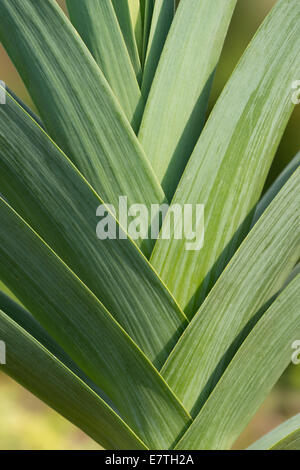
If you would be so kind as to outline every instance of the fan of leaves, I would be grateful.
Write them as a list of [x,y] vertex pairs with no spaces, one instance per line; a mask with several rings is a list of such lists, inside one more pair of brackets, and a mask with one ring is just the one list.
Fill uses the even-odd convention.
[[[54,0],[1,0],[0,39],[19,72],[39,112],[39,119],[10,90],[6,90],[6,104],[0,106],[0,277],[3,285],[0,295],[0,338],[6,343],[7,363],[0,368],[108,449],[229,449],[291,361],[292,343],[300,337],[300,274],[296,265],[300,257],[300,153],[261,199],[268,172],[293,108],[291,84],[300,72],[300,0],[279,0],[251,42],[224,89],[207,121],[206,112],[211,86],[236,0],[182,0],[176,10],[174,0],[67,0],[70,22]],[[117,240],[98,240],[96,236],[96,209],[102,203],[118,206],[119,196],[126,196],[129,204],[205,204],[205,246],[199,251],[185,251],[185,240],[178,240],[172,231],[170,240],[132,240],[126,235]],[[258,442],[251,448],[300,448],[300,414]]]

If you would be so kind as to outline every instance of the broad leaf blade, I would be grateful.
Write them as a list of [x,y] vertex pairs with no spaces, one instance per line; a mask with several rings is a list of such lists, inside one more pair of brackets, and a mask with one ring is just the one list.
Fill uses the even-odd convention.
[[[81,39],[56,3],[49,0],[38,3],[34,0],[3,0],[1,3],[0,38],[24,80],[36,104],[48,132],[72,160],[105,202],[110,203],[118,208],[119,196],[128,196],[128,205],[142,203],[149,207],[164,200],[163,192],[136,137],[101,71]],[[146,240],[144,249],[148,254],[152,246],[152,240]]]
[[139,138],[168,198],[171,200],[181,175],[200,134],[204,123],[206,109],[213,77],[236,1],[210,0],[181,0],[164,47],[145,110],[139,134]]
[[2,292],[0,292],[0,310],[29,334],[34,338],[43,346],[77,375],[78,375],[79,370],[75,363],[71,360],[63,350],[53,339],[47,332],[26,309],[15,301],[9,296]]
[[142,93],[145,100],[148,96],[163,48],[175,13],[175,0],[155,0],[154,7],[149,36],[142,81]]
[[0,277],[49,333],[92,381],[110,398],[128,424],[150,448],[169,448],[190,421],[190,417],[147,358],[97,299],[77,277],[17,214],[13,209],[0,199],[0,218],[6,222],[0,225]]
[[266,435],[251,445],[247,450],[300,450],[300,413],[293,417],[283,423]]
[[299,191],[300,181],[300,167],[284,186],[246,238],[219,279],[174,349],[162,370],[162,374],[176,394],[193,416],[197,414],[214,388],[242,341],[265,310],[268,305],[281,288],[300,256],[300,195]]
[[72,22],[97,62],[118,99],[121,106],[135,131],[137,131],[140,123],[143,108],[140,89],[136,77],[119,25],[111,0],[90,0],[86,3],[81,0],[67,0],[68,11]]
[[300,428],[297,428],[299,429],[287,436],[279,442],[273,447],[272,446],[271,450],[300,450]]
[[299,273],[300,275],[300,263],[297,263],[296,265],[291,272],[287,278],[284,284],[283,288],[285,288]]
[[17,299],[11,291],[6,287],[0,279],[0,295],[5,295],[9,297],[10,299],[14,300],[14,301],[19,303],[18,299]]
[[117,239],[97,240],[96,231],[97,224],[96,209],[103,203],[67,158],[51,140],[7,93],[6,105],[0,107],[0,184],[2,193],[12,206],[51,247],[78,276],[99,299],[156,366],[161,367],[187,324],[186,318],[151,266],[131,240],[118,238],[124,233],[112,215],[110,221],[116,225]]
[[32,110],[32,109],[27,106],[13,91],[6,86],[4,90],[0,83],[0,88],[2,92],[5,92],[11,96],[23,109],[26,113],[30,115],[30,116],[40,127],[44,129],[44,128],[43,124],[41,120]]
[[186,251],[185,246],[186,240],[158,240],[152,258],[153,265],[187,314],[192,317],[198,308],[249,230],[253,216],[252,211],[258,201],[273,158],[287,123],[294,107],[291,97],[291,83],[298,74],[300,66],[300,4],[298,0],[280,0],[265,21],[248,48],[220,97],[207,123],[185,171],[173,200],[173,204],[203,204],[205,208],[205,245],[200,251]]
[[137,78],[140,83],[141,79],[142,73],[141,65],[141,61],[139,55],[138,48],[135,36],[133,23],[131,13],[132,9],[131,9],[129,4],[131,0],[111,0],[114,7],[119,24],[122,31],[125,42],[127,46],[128,52],[132,62]]
[[34,318],[26,309],[14,300],[11,294],[7,295],[0,291],[0,309],[3,312],[40,343],[44,347],[68,368],[78,377],[97,393],[109,406],[115,410],[115,407],[110,400],[99,387],[98,387],[81,371],[77,365],[54,340],[47,332]]
[[300,274],[289,285],[275,301],[249,335],[235,356],[212,394],[189,429],[177,445],[177,449],[229,449],[257,410],[291,361],[291,344],[300,333]]
[[142,15],[143,23],[143,38],[142,59],[142,64],[144,64],[145,59],[147,50],[150,31],[155,0],[142,0],[141,4],[141,8],[143,11]]
[[108,449],[132,449],[143,450],[147,448],[112,409],[84,383],[31,335],[0,309],[0,330],[1,338],[6,342],[7,364],[0,368],[14,379],[85,432],[96,441]]
[[256,223],[259,218],[263,213],[278,193],[283,186],[294,172],[300,165],[300,151],[291,161],[277,178],[263,196],[257,205],[252,222],[252,227]]
[[138,0],[129,0],[129,7],[131,19],[135,36],[137,46],[140,58],[140,60],[142,56],[143,38],[143,30],[142,17],[140,5],[140,1]]

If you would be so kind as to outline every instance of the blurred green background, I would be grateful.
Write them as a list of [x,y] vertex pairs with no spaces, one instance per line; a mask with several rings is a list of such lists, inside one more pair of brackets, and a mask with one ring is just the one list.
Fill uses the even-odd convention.
[[[98,445],[35,397],[2,373],[0,365],[0,449],[101,449]],[[228,35],[217,72],[213,88],[210,105],[210,109],[217,98],[244,50],[264,18],[277,0],[239,0]],[[235,445],[237,449],[243,448],[294,414],[300,412],[300,365],[289,368]],[[297,152],[300,148],[300,135],[299,131],[300,117],[300,104],[295,109],[279,148],[266,185],[271,183],[276,176]],[[0,46],[0,78],[18,95],[29,105],[34,108],[21,80],[1,45]],[[60,5],[65,8],[63,1],[59,1]]]

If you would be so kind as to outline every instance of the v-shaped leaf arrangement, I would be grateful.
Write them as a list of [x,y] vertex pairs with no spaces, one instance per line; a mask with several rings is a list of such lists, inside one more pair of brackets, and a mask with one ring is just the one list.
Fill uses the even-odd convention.
[[[0,368],[108,449],[230,449],[292,359],[292,343],[300,337],[300,277],[297,265],[300,257],[300,153],[261,199],[265,179],[294,106],[291,85],[300,75],[300,0],[279,0],[254,37],[224,89],[207,121],[206,112],[212,81],[237,0],[181,0],[177,9],[175,0],[66,0],[73,26],[54,0],[1,0],[0,39],[24,81],[39,112],[39,119],[11,91],[2,89],[7,102],[0,106],[0,278],[3,284],[0,294],[0,339],[6,343],[7,360]],[[185,240],[178,240],[173,230],[170,239],[134,240],[128,236],[100,241],[96,235],[96,208],[102,204],[118,205],[119,196],[126,196],[129,204],[205,204],[205,243],[200,251],[186,251]],[[300,414],[252,445],[252,449],[300,449]],[[124,225],[110,214],[122,233]]]

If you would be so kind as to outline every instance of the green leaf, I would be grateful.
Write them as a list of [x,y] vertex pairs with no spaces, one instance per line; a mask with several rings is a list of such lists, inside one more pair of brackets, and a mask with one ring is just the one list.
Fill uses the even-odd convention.
[[300,275],[300,263],[298,263],[293,269],[287,278],[284,284],[283,288],[285,288],[299,273]]
[[220,55],[227,30],[234,8],[237,0],[230,0],[226,2],[222,0],[181,0],[164,47],[146,106],[139,134],[139,138],[158,178],[166,194],[167,198],[171,199],[173,195],[184,168],[202,130],[213,76]]
[[40,343],[69,368],[78,375],[79,370],[75,363],[71,360],[63,350],[25,308],[16,302],[9,296],[2,292],[0,292],[0,307],[1,313],[5,313],[8,317],[19,325],[23,329]]
[[0,225],[0,278],[20,299],[22,303],[82,370],[113,402],[126,422],[150,448],[169,448],[179,436],[190,421],[190,417],[151,363],[93,294],[60,259],[17,214],[10,206],[0,199],[0,219],[6,222]]
[[299,191],[300,179],[300,167],[281,190],[246,238],[238,250],[175,347],[162,370],[162,374],[174,392],[193,416],[197,414],[214,388],[241,343],[283,285],[300,256],[300,195]]
[[289,285],[274,302],[243,343],[210,397],[189,429],[177,445],[177,449],[229,449],[257,410],[291,361],[291,345],[300,333],[300,274]]
[[253,218],[252,211],[259,199],[273,158],[293,108],[291,84],[299,72],[300,62],[300,2],[296,0],[281,0],[276,5],[263,24],[249,46],[215,106],[183,175],[172,204],[203,204],[205,208],[205,246],[199,251],[186,251],[185,246],[186,240],[157,240],[151,262],[188,316],[192,317],[248,232]]
[[[95,189],[104,201],[118,207],[119,196],[127,196],[129,205],[142,203],[149,207],[153,204],[164,201],[164,194],[136,137],[101,71],[77,33],[56,3],[50,0],[45,0],[38,3],[34,0],[3,0],[1,3],[0,38],[16,66],[37,106],[48,133],[75,164]],[[148,239],[145,243],[145,252],[148,253],[152,246],[152,241]]]
[[186,318],[149,263],[130,239],[119,239],[119,233],[125,234],[111,215],[111,223],[116,225],[117,239],[99,240],[96,235],[97,219],[96,210],[103,202],[78,172],[74,166],[46,134],[7,93],[5,106],[0,106],[0,180],[1,192],[10,204],[51,247],[92,291],[156,366],[161,367],[187,324]]
[[151,25],[154,6],[155,0],[142,0],[141,4],[141,8],[143,12],[142,14],[143,26],[143,38],[142,59],[142,64],[144,64],[145,59],[147,51],[148,43]]
[[138,50],[139,52],[140,60],[142,56],[143,38],[143,28],[141,10],[140,5],[140,1],[138,0],[129,0],[129,6],[130,14],[136,41]]
[[65,352],[53,339],[41,325],[35,320],[33,316],[10,295],[0,292],[0,309],[23,329],[32,336],[76,375],[98,394],[110,407],[114,408],[114,406],[107,396],[86,376]]
[[294,172],[300,165],[300,151],[291,161],[273,183],[263,196],[257,205],[252,222],[252,227],[256,223],[259,218],[263,213],[278,193],[283,186]]
[[108,449],[130,449],[145,450],[146,446],[141,441],[112,409],[70,370],[32,336],[0,309],[0,335],[6,346],[7,364],[0,367],[2,370],[74,424],[80,428],[96,441]]
[[300,413],[293,417],[283,423],[266,435],[264,436],[249,447],[247,450],[300,450]]
[[14,295],[4,284],[0,279],[0,295],[5,295],[9,297],[9,298],[14,300],[14,301],[19,303],[18,299],[14,296]]
[[129,4],[131,0],[111,0],[115,10],[123,35],[128,51],[130,57],[138,80],[140,83],[142,75],[141,62],[139,55],[138,48],[136,41],[133,23],[131,13],[132,9],[131,9]]
[[175,0],[155,0],[154,7],[146,55],[142,83],[142,94],[145,99],[147,98],[150,90],[157,67],[170,27],[174,17],[175,9]]
[[140,123],[143,106],[140,89],[136,77],[128,52],[111,0],[90,0],[86,3],[81,0],[67,0],[68,11],[72,22],[97,62],[118,99],[121,106],[135,131],[137,131]]
[[[32,109],[27,106],[13,91],[6,86],[5,88],[5,92],[13,98],[23,109],[27,114],[29,114],[32,119],[36,121],[36,122],[40,127],[44,129],[44,128],[43,124],[41,120],[32,110]],[[0,83],[0,90],[4,92],[3,88]]]
[[298,430],[291,434],[274,446],[271,450],[300,450],[300,428],[298,428]]

